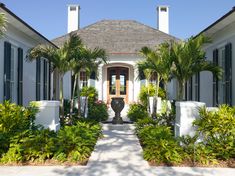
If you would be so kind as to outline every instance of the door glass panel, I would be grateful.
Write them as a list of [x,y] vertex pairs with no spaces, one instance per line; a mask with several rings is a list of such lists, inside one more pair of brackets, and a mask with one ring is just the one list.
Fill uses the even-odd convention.
[[126,95],[126,75],[122,74],[121,76],[120,74],[120,95]]
[[109,91],[111,95],[115,95],[116,93],[116,74],[112,74],[111,73],[110,78],[109,82],[110,80]]

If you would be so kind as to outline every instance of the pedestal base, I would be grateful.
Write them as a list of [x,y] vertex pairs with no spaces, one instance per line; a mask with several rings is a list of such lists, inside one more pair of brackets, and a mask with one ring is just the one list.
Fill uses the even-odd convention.
[[123,121],[121,117],[113,117],[112,124],[123,124]]

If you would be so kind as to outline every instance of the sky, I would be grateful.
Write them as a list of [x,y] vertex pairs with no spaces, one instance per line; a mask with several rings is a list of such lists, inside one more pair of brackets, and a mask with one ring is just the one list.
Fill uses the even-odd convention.
[[43,35],[49,39],[53,39],[67,33],[67,4],[80,4],[81,9],[80,14],[80,26],[83,27],[104,19],[135,20],[152,27],[157,28],[157,18],[156,7],[159,5],[169,5],[169,22],[170,34],[181,39],[186,39],[194,35],[196,35],[229,11],[235,6],[235,0],[0,0],[8,8],[19,17]]

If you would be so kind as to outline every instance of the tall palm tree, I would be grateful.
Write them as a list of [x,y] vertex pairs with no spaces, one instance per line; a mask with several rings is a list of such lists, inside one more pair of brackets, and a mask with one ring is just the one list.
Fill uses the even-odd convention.
[[[75,95],[76,89],[77,87],[78,105],[78,115],[80,118],[80,81],[80,73],[83,69],[89,76],[92,72],[95,72],[98,79],[97,69],[98,71],[98,66],[102,63],[106,63],[107,59],[107,55],[104,49],[97,48],[93,49],[90,49],[81,44],[79,48],[77,48],[73,54],[73,60],[74,58],[73,67],[73,72],[74,76],[73,89],[72,95],[70,112],[72,111],[73,107],[73,100]],[[78,35],[73,35],[74,39],[79,40],[81,40]]]
[[0,13],[0,36],[2,36],[6,30],[6,25],[7,21],[4,13]]
[[171,50],[172,68],[172,73],[174,77],[178,80],[179,86],[178,97],[177,95],[178,100],[183,100],[183,95],[185,83],[194,75],[202,71],[209,71],[213,73],[217,78],[220,78],[222,73],[221,68],[215,65],[211,62],[207,60],[206,61],[205,52],[202,50],[202,46],[206,43],[210,42],[210,39],[202,35],[195,38],[191,37],[185,42],[172,42]]
[[152,117],[156,117],[157,105],[157,99],[160,81],[164,80],[163,79],[167,80],[169,79],[169,75],[168,75],[170,72],[166,66],[166,62],[165,60],[169,58],[164,55],[166,53],[161,52],[165,46],[161,45],[163,46],[160,46],[154,50],[151,49],[147,47],[143,47],[140,52],[142,56],[146,57],[144,58],[146,59],[137,63],[138,70],[148,74],[148,76],[155,76],[156,80],[155,85],[156,83],[156,90],[154,98],[153,110]]
[[45,45],[39,45],[33,48],[28,52],[27,59],[28,61],[32,61],[36,59],[37,58],[45,58],[49,60],[52,64],[54,73],[58,73],[60,81],[60,110],[62,119],[61,119],[63,122],[64,114],[64,109],[63,105],[64,105],[63,85],[63,77],[66,72],[71,69],[71,57],[70,53],[71,49],[68,47],[71,46],[70,40],[69,40],[60,48],[56,48],[51,46]]

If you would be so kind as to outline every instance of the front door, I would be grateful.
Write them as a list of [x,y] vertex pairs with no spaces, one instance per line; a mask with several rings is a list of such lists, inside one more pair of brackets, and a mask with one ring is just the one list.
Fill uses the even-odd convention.
[[128,104],[128,90],[129,74],[128,76],[129,69],[124,67],[110,67],[112,68],[108,68],[107,76],[108,88],[108,103],[111,103],[111,98],[114,97],[123,97],[126,104],[127,102]]

